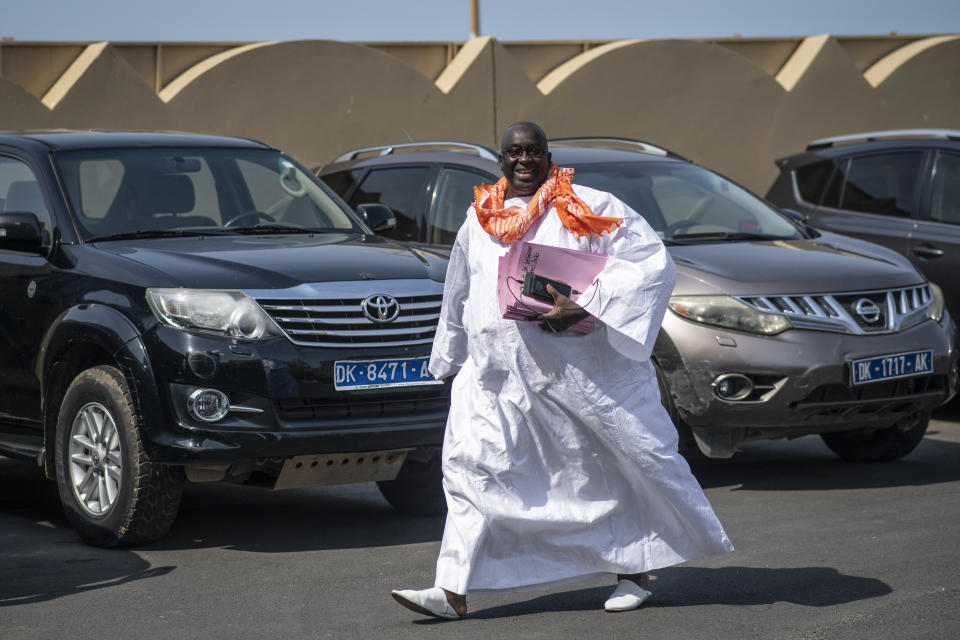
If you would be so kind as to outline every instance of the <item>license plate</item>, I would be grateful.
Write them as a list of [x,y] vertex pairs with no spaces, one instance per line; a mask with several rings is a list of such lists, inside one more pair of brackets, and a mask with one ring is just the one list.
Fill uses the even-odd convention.
[[923,350],[851,360],[852,381],[854,385],[931,373],[933,369],[932,358],[932,350]]
[[336,390],[353,390],[442,384],[442,381],[434,379],[428,370],[429,357],[355,361],[336,361],[334,365],[334,381]]

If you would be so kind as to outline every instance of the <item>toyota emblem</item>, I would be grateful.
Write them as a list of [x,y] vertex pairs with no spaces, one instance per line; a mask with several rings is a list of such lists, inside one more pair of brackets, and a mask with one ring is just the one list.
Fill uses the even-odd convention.
[[377,323],[387,323],[392,322],[398,317],[400,310],[400,306],[397,300],[391,296],[386,294],[374,294],[364,299],[361,303],[361,309],[365,317],[370,320]]
[[858,316],[868,323],[873,323],[879,320],[881,313],[881,309],[872,301],[866,298],[861,298],[854,304],[854,310]]

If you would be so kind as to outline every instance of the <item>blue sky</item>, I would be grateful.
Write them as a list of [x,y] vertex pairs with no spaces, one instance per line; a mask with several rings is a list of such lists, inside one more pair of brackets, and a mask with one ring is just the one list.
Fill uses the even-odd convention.
[[[0,37],[19,40],[88,41],[242,41],[324,39],[355,41],[457,41],[469,38],[469,0],[311,0],[0,0]],[[503,41],[640,38],[675,38],[797,36],[823,34],[856,35],[960,33],[960,0],[550,0],[480,0],[480,35],[492,35]]]

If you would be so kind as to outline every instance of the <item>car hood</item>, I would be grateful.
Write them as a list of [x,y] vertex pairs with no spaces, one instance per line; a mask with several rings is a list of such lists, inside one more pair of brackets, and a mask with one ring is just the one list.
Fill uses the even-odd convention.
[[305,283],[389,279],[432,279],[442,283],[447,260],[436,253],[375,237],[356,234],[319,234],[313,235],[219,236],[128,240],[96,243],[97,249],[127,261],[130,272],[145,286],[179,286],[195,288],[242,289],[287,288]]
[[674,293],[687,294],[773,295],[779,294],[825,293],[882,289],[920,284],[925,280],[906,259],[894,252],[875,244],[831,233],[822,233],[818,238],[781,241],[730,242],[670,246],[669,250],[677,266],[678,280]]

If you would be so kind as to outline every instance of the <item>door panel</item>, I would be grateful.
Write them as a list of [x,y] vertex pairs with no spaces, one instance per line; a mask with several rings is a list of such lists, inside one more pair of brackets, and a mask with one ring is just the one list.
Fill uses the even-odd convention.
[[910,240],[910,258],[927,277],[942,288],[951,314],[956,318],[960,317],[960,154],[939,153],[935,161],[931,187],[917,228]]
[[912,218],[896,218],[824,208],[820,207],[809,213],[809,221],[812,226],[824,230],[852,236],[880,244],[904,255],[909,255],[909,240],[918,223]]
[[[38,421],[40,416],[40,385],[33,369],[46,322],[43,318],[57,308],[49,286],[54,270],[45,257],[29,252],[0,249],[0,420],[7,422]],[[0,211],[32,212],[38,216],[44,236],[49,239],[51,219],[42,186],[28,165],[15,157],[0,156]]]

